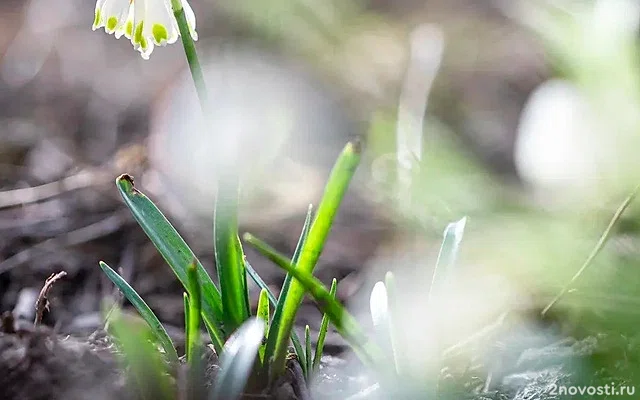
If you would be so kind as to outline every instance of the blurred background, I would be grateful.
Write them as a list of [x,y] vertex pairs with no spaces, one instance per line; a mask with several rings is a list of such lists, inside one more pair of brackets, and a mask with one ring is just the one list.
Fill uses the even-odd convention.
[[[215,194],[214,179],[231,148],[242,148],[243,198],[240,218],[243,227],[290,255],[294,247],[309,203],[317,204],[333,162],[347,141],[358,136],[366,141],[365,157],[336,221],[316,274],[324,282],[339,278],[339,295],[366,321],[369,289],[389,269],[396,271],[408,306],[420,310],[420,297],[427,289],[445,225],[468,215],[453,304],[448,310],[452,344],[489,324],[508,309],[536,315],[572,278],[596,243],[615,210],[640,181],[640,76],[638,46],[639,3],[632,0],[571,1],[531,0],[259,0],[194,0],[191,4],[197,17],[198,47],[213,105],[208,126],[204,127],[180,43],[155,50],[149,62],[141,59],[129,42],[91,29],[95,3],[76,0],[3,0],[0,7],[0,307],[31,319],[30,301],[48,275],[63,269],[70,274],[60,285],[48,322],[69,333],[89,333],[100,326],[100,299],[113,290],[97,268],[98,259],[117,266],[163,320],[180,327],[182,307],[179,286],[118,198],[113,181],[120,173],[131,172],[142,191],[158,203],[209,268],[213,268],[211,218]],[[638,267],[638,207],[632,204],[615,231],[613,239],[553,310],[554,334],[581,339],[597,336],[614,350],[597,352],[597,361],[628,381],[637,380],[640,271]],[[421,159],[408,201],[398,190],[395,172],[396,133],[406,128],[422,137]],[[283,282],[280,271],[247,248],[248,259],[275,289]],[[319,326],[319,315],[311,303],[305,304],[299,322]],[[333,336],[334,351],[343,343]]]

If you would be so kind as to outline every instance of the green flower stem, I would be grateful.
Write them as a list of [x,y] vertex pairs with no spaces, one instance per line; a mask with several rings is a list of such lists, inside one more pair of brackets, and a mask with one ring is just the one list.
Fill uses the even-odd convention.
[[208,104],[208,95],[204,78],[196,50],[194,41],[191,35],[181,0],[171,0],[171,3],[175,18],[176,18],[179,30],[185,53],[192,77],[194,81],[202,109],[205,111]]
[[[237,207],[239,191],[238,184],[238,177],[234,174],[227,177],[220,177],[216,183],[217,191],[214,214],[214,236],[216,264],[220,280],[224,321],[225,325],[224,331],[227,336],[241,325],[250,315],[249,302],[246,291],[246,276],[244,272],[243,254],[237,231]],[[196,88],[203,114],[206,127],[212,126],[207,121],[210,115],[207,111],[209,107],[208,93],[195,45],[182,5],[181,0],[170,0],[178,26],[189,68]],[[239,158],[237,153],[233,159]]]

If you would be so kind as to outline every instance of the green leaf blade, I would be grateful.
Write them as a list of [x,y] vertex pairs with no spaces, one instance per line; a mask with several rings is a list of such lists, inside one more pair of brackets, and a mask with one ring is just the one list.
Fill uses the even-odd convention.
[[155,332],[149,325],[141,325],[134,323],[123,316],[120,310],[115,308],[110,318],[110,329],[117,341],[126,366],[130,369],[131,376],[135,382],[132,388],[140,399],[150,399],[169,400],[175,397],[175,386],[172,381],[168,366],[162,359],[156,347],[152,342]]
[[187,361],[191,370],[195,369],[194,364],[199,359],[200,339],[201,299],[200,285],[198,280],[197,265],[194,261],[189,267],[187,271],[189,284],[188,319],[187,340],[188,344]]
[[162,213],[148,197],[135,188],[133,178],[125,173],[116,179],[117,187],[125,203],[140,226],[150,239],[182,284],[188,292],[187,266],[194,260],[196,261],[203,300],[202,316],[209,329],[214,347],[218,350],[222,349],[224,341],[224,333],[222,325],[223,317],[222,303],[220,293],[207,272],[186,243]]
[[264,335],[264,322],[252,316],[230,337],[226,343],[220,358],[220,372],[218,372],[210,398],[211,400],[224,399],[237,399],[241,394],[248,380],[251,373],[258,350]]
[[[294,267],[287,258],[273,250],[272,253],[262,253],[273,261],[280,267],[292,275],[309,294],[313,297],[321,311],[328,316],[338,332],[352,347],[354,351],[361,359],[365,364],[374,367],[381,364],[383,358],[381,349],[367,337],[357,321],[339,302],[332,297],[329,291],[323,286],[321,282],[314,277],[309,273]],[[245,238],[253,244],[257,244],[256,248],[262,252],[263,247],[269,247],[251,235],[245,235]]]
[[189,347],[189,341],[190,335],[189,331],[190,323],[189,324],[190,304],[188,295],[185,291],[183,294],[184,320],[185,336],[185,355],[190,354]]
[[[335,163],[325,188],[323,196],[319,204],[317,212],[309,229],[309,233],[301,248],[300,256],[295,265],[303,271],[308,273],[312,273],[323,248],[337,211],[352,178],[359,164],[361,156],[361,145],[358,141],[348,143],[343,150]],[[275,374],[277,376],[284,372],[288,341],[295,321],[295,317],[302,301],[305,291],[304,287],[298,282],[292,281],[286,292],[286,296],[283,300],[282,315],[278,320],[278,326],[276,330],[275,346],[273,350]]]
[[311,342],[310,329],[309,325],[305,325],[305,361],[307,373],[305,378],[308,380],[311,374],[312,370],[312,347]]
[[[266,291],[270,304],[275,307],[281,303],[277,300],[267,285],[253,268],[249,262],[245,260],[246,261],[245,266],[247,272],[252,279],[261,289]],[[294,350],[303,371],[306,375],[306,367],[303,361],[304,359],[304,351],[299,338],[296,332],[292,330],[291,335],[291,340],[293,344]],[[275,313],[269,328],[268,339],[276,335],[272,334],[276,328],[274,324],[275,318]],[[268,351],[268,345],[269,341],[267,339],[267,343],[265,346],[265,350],[264,359],[270,360],[272,356]]]
[[[270,313],[270,309],[268,291],[262,287],[259,298],[257,309],[257,318],[261,320],[265,323],[265,338],[268,337],[269,325]],[[259,353],[261,362],[264,362],[264,357],[266,344],[260,345]]]
[[[275,351],[277,346],[278,334],[280,330],[280,325],[283,318],[284,305],[289,292],[292,279],[291,275],[287,273],[277,301],[273,295],[271,295],[275,309],[265,350],[267,360],[275,358]],[[304,243],[307,239],[312,220],[313,210],[313,206],[309,205],[307,211],[302,230],[295,249],[292,262],[297,263]],[[303,361],[304,359],[304,352],[299,338],[296,332],[292,330],[290,335],[297,358],[305,375],[307,374],[306,365]],[[259,286],[261,284],[254,278],[258,275],[249,273]],[[249,265],[248,269],[252,269]],[[267,287],[265,285],[260,287]]]
[[443,234],[443,239],[436,263],[430,292],[429,293],[429,302],[435,296],[439,295],[449,280],[458,255],[460,244],[464,234],[467,218],[465,217],[455,222],[448,224]]
[[[312,365],[313,370],[317,370],[320,364],[323,352],[327,331],[328,331],[329,317],[325,312],[324,314],[321,323],[314,357]],[[330,290],[330,294],[335,300],[337,291],[337,279],[333,278]]]
[[237,181],[232,177],[228,177],[219,181],[214,213],[214,245],[216,265],[219,280],[224,322],[228,332],[234,331],[250,317],[250,307],[249,303],[244,262],[244,256],[238,234],[237,212],[238,194],[238,188]]
[[107,276],[125,296],[130,303],[134,306],[162,346],[165,352],[168,361],[177,365],[178,361],[178,355],[171,339],[161,323],[157,317],[146,303],[130,285],[117,273],[105,263],[100,260],[99,264],[102,270]]

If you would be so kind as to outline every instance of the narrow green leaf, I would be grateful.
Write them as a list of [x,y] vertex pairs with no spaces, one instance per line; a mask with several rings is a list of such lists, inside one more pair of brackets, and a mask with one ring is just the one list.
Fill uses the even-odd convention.
[[459,249],[460,244],[463,236],[467,218],[464,217],[458,221],[448,224],[443,235],[443,239],[435,268],[430,292],[429,293],[429,303],[431,299],[439,295],[448,281],[452,272],[452,268],[455,263]]
[[203,348],[201,341],[200,334],[201,305],[202,303],[199,279],[198,278],[197,265],[194,260],[188,267],[187,272],[189,287],[188,334],[187,338],[188,346],[188,352],[186,353],[188,370],[188,375],[187,400],[194,400],[201,399],[205,393],[202,392],[204,385],[204,370],[205,366],[202,358]]
[[203,300],[202,317],[210,333],[212,342],[216,351],[220,351],[223,346],[225,334],[222,326],[223,314],[221,296],[211,278],[186,243],[162,213],[148,197],[134,187],[133,177],[123,173],[116,181],[117,187],[125,203],[131,211],[134,217],[181,282],[184,288],[188,291],[188,285],[186,269],[192,261],[196,261]]
[[541,316],[544,317],[551,308],[569,291],[572,286],[593,262],[596,257],[600,252],[611,237],[614,231],[613,228],[620,219],[625,211],[637,196],[640,192],[640,184],[634,188],[634,189],[624,200],[617,209],[595,246],[590,253],[585,261],[576,273],[572,277],[567,284],[565,284],[558,294],[549,302],[541,312]]
[[168,365],[163,361],[159,351],[152,342],[155,332],[149,325],[136,324],[128,321],[123,317],[119,309],[115,309],[110,318],[110,327],[119,345],[126,367],[129,367],[136,384],[131,386],[138,394],[137,398],[148,400],[159,399],[168,400],[174,398],[175,388],[171,381]]
[[214,213],[214,245],[216,265],[220,286],[224,322],[227,332],[234,331],[250,317],[250,307],[248,295],[243,253],[238,234],[237,212],[238,194],[238,186],[236,178],[230,175],[224,177],[219,181]]
[[[320,364],[323,352],[324,344],[327,332],[328,331],[329,317],[325,312],[324,314],[321,323],[314,357],[312,365],[313,370],[317,370]],[[335,300],[337,291],[337,279],[333,278],[330,290],[330,294]]]
[[187,271],[189,286],[188,335],[187,339],[189,352],[187,354],[187,360],[190,370],[195,370],[194,364],[199,360],[200,352],[200,331],[201,299],[200,285],[198,280],[197,265],[194,261],[188,268]]
[[189,337],[190,339],[189,328],[190,324],[189,323],[189,313],[190,307],[188,294],[185,291],[183,294],[184,317],[185,340],[185,355],[186,355],[190,354],[189,349]]
[[258,305],[257,310],[257,317],[265,322],[265,337],[267,336],[269,328],[270,310],[270,306],[268,296],[268,291],[265,289],[261,289],[259,297]]
[[[370,311],[377,343],[380,345],[388,358],[394,360],[394,356],[391,335],[390,321],[389,304],[387,290],[385,285],[382,281],[378,281],[374,286],[370,295]],[[394,373],[396,372],[394,367],[393,369]]]
[[[277,347],[278,333],[280,329],[280,325],[284,315],[284,307],[291,283],[292,279],[291,275],[287,274],[280,292],[278,299],[276,303],[275,296],[271,295],[275,304],[275,309],[265,351],[267,361],[275,358],[275,351]],[[298,261],[303,245],[307,238],[311,224],[313,212],[313,206],[309,204],[303,227],[296,246],[292,260],[294,264]],[[297,334],[294,330],[291,330],[291,338],[297,358],[305,375],[307,374],[306,366],[304,362],[304,352]],[[255,279],[256,274],[250,274]],[[274,377],[276,375],[270,374]]]
[[409,350],[404,347],[404,343],[401,337],[401,331],[397,319],[400,314],[400,311],[397,296],[397,291],[394,274],[389,271],[385,275],[385,286],[387,294],[388,310],[388,325],[393,357],[395,363],[397,375],[400,375],[404,373],[405,358]]
[[211,400],[225,399],[232,400],[238,399],[242,392],[246,384],[253,367],[257,352],[264,336],[264,321],[251,316],[227,341],[220,358],[220,370],[217,375],[214,384],[210,397]]
[[218,328],[215,321],[206,314],[202,313],[201,317],[212,343],[211,343],[216,353],[216,354],[220,354],[222,350],[222,346],[218,343],[223,343],[224,339],[221,332]]
[[[268,290],[262,288],[260,294],[257,309],[257,318],[262,320],[265,324],[265,330],[264,334],[265,340],[268,335],[269,327],[270,312],[270,308],[268,296]],[[264,362],[264,355],[265,351],[266,343],[260,346],[259,350],[259,354],[261,362]]]
[[378,330],[383,330],[385,335],[388,333],[388,301],[386,288],[384,282],[378,281],[373,288],[370,295],[370,311],[374,327]]
[[131,286],[118,274],[105,263],[100,260],[99,265],[108,278],[114,283],[127,299],[138,311],[164,349],[168,362],[178,364],[178,356],[172,341],[163,326],[150,308]]
[[[267,285],[253,268],[249,262],[245,258],[245,267],[248,274],[253,280],[262,290],[266,290],[269,301],[275,308],[278,303],[279,305],[281,301],[277,301],[275,297]],[[302,369],[306,373],[304,362],[304,352],[299,338],[296,332],[292,330],[291,339],[296,355]],[[269,330],[268,338],[273,336],[272,332],[276,328],[273,322],[275,319],[275,315],[273,316]],[[268,343],[265,347],[265,355],[264,359],[271,360],[267,353]]]
[[305,358],[306,370],[308,371],[306,377],[308,381],[312,371],[312,349],[311,342],[310,329],[309,325],[305,325]]
[[252,241],[253,243],[260,252],[293,276],[302,286],[315,300],[321,312],[327,314],[338,332],[352,347],[354,351],[366,365],[373,367],[377,365],[381,365],[382,355],[381,349],[367,337],[357,321],[339,302],[332,297],[330,293],[322,284],[322,283],[310,274],[294,267],[286,257],[273,250],[270,252],[262,252],[262,249],[269,246],[250,235],[244,234],[248,241]]
[[[359,142],[350,142],[345,147],[333,167],[322,198],[319,204],[317,212],[309,230],[307,238],[303,243],[299,258],[295,264],[297,268],[306,273],[311,274],[323,249],[327,237],[343,197],[360,161],[361,146]],[[305,293],[304,287],[298,282],[292,281],[284,301],[281,320],[278,327],[274,353],[274,375],[278,376],[284,372],[288,341],[294,324],[296,315]]]

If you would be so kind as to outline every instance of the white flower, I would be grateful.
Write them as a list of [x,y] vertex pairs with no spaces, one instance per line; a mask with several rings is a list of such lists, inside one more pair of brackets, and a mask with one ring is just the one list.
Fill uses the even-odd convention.
[[[139,51],[144,59],[148,59],[154,47],[175,43],[180,35],[178,26],[171,4],[172,0],[97,0],[94,21],[92,29],[95,30],[104,27],[107,34],[114,34],[118,39],[123,35],[131,41],[135,49]],[[195,16],[187,0],[173,0],[181,3],[185,14],[192,40],[197,40]]]

